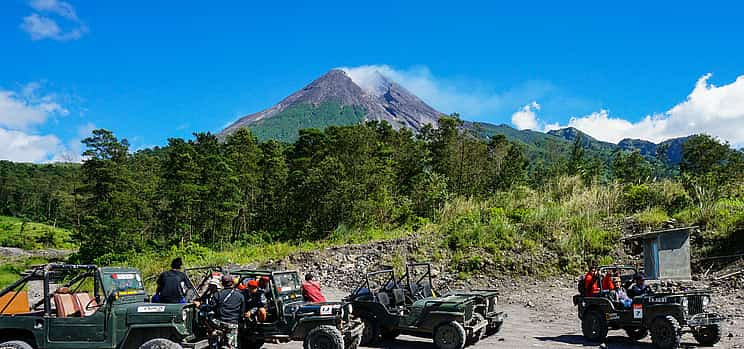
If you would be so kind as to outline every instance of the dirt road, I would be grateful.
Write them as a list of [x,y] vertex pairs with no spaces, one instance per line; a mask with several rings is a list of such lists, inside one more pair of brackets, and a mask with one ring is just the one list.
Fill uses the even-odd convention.
[[[558,295],[545,298],[541,301],[524,301],[524,296],[505,297],[502,307],[509,317],[498,334],[485,338],[474,346],[468,348],[478,349],[495,348],[584,348],[599,347],[599,344],[585,341],[581,333],[579,323],[569,297],[560,301]],[[623,331],[611,331],[605,344],[607,348],[618,349],[655,349],[648,337],[640,342],[633,342],[628,339]],[[435,349],[431,340],[402,335],[397,340],[377,346],[377,348],[402,349]],[[715,348],[744,348],[744,337],[742,337],[741,321],[736,322],[725,330],[723,340]],[[269,344],[263,347],[269,349],[302,349],[302,342],[277,345]],[[687,333],[682,340],[682,348],[696,348],[695,339]],[[559,292],[548,292],[547,294],[564,294],[571,295],[572,290],[565,286],[556,285],[549,287]],[[340,299],[344,293],[336,290],[326,290],[327,297],[332,300]],[[734,337],[725,337],[730,331]]]

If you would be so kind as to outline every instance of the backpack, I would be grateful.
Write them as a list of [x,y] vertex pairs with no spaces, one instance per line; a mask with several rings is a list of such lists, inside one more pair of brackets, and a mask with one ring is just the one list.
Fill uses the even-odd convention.
[[578,281],[577,289],[580,295],[584,296],[586,291],[585,284],[585,275],[581,275]]

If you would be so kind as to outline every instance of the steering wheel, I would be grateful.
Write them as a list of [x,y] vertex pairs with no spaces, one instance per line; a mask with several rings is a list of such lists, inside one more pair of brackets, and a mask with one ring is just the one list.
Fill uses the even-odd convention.
[[100,307],[104,304],[97,304],[93,305],[93,304],[96,300],[97,299],[93,298],[86,304],[85,309],[87,311],[95,309]]

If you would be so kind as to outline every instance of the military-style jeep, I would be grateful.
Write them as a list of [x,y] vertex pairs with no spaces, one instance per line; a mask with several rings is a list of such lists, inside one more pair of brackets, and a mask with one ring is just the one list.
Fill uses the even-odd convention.
[[[723,315],[705,312],[705,308],[710,302],[710,293],[694,290],[648,294],[633,297],[630,306],[617,302],[612,302],[606,291],[602,289],[600,296],[592,297],[577,295],[573,297],[573,302],[578,308],[578,315],[582,322],[582,331],[585,338],[594,342],[604,341],[609,329],[616,330],[623,329],[632,340],[644,339],[650,332],[652,341],[659,349],[678,348],[682,333],[691,333],[700,344],[710,346],[716,344],[721,338]],[[624,286],[630,286],[632,275],[637,273],[636,268],[625,266],[603,266],[599,268],[600,275],[604,275],[609,270],[618,270]]]
[[[0,292],[0,348],[27,349],[35,348],[42,349],[51,348],[102,349],[205,348],[208,342],[194,334],[195,320],[195,310],[192,304],[157,304],[149,303],[140,272],[132,268],[100,268],[94,265],[48,264],[30,270],[20,279]],[[34,302],[29,295],[29,283],[43,285],[43,294],[39,300]],[[56,290],[52,289],[52,284],[62,284]]]
[[433,339],[434,344],[441,349],[460,349],[481,339],[483,335],[491,335],[499,330],[506,316],[503,312],[497,312],[497,293],[493,290],[482,290],[451,292],[440,296],[432,286],[430,264],[423,263],[407,264],[405,276],[397,279],[393,268],[387,267],[381,270],[368,273],[362,285],[355,289],[347,299],[352,302],[354,311],[365,323],[365,331],[362,341],[362,345],[369,345],[381,339],[389,340],[403,334]]
[[[297,271],[278,271],[240,269],[226,272],[232,276],[237,277],[240,285],[250,280],[266,279],[267,285],[263,290],[266,296],[267,314],[266,321],[245,320],[241,323],[239,342],[242,349],[260,348],[264,343],[280,343],[295,340],[304,341],[304,348],[323,349],[356,349],[361,341],[364,325],[361,320],[353,317],[351,304],[338,302],[310,303],[303,300],[300,279]],[[204,284],[203,280],[195,285]]]

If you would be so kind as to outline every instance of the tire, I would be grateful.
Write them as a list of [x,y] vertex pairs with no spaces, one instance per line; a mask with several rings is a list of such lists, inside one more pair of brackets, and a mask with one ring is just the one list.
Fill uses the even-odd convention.
[[681,339],[681,329],[677,320],[672,316],[668,316],[664,317],[660,317],[653,322],[650,329],[652,341],[659,349],[673,349],[679,347]]
[[[485,328],[480,329],[480,330],[473,332],[473,335],[467,339],[467,344],[468,346],[476,344],[483,336],[485,329]],[[485,319],[481,314],[477,313],[474,314],[474,319],[473,321],[477,324],[484,320]]]
[[361,346],[369,346],[378,342],[380,338],[381,333],[379,324],[375,321],[370,319],[363,319],[364,327],[363,333],[361,339]]
[[141,345],[138,349],[184,349],[180,345],[169,340],[161,338],[157,338],[148,341]]
[[698,331],[693,332],[694,337],[698,343],[704,346],[712,346],[719,342],[721,338],[722,334],[722,327],[717,324],[700,328]]
[[455,321],[452,321],[447,323],[442,324],[435,328],[433,335],[433,339],[435,346],[439,349],[463,349],[466,344],[466,333],[464,327],[459,323]]
[[608,324],[603,314],[598,310],[594,309],[586,312],[583,317],[582,324],[582,333],[587,340],[594,342],[602,342],[606,339],[608,331]]
[[326,325],[322,325],[315,328],[309,332],[304,341],[303,346],[304,349],[344,349],[344,341],[342,333],[335,327]]
[[27,343],[22,341],[10,341],[6,342],[0,343],[0,349],[33,349],[33,347]]
[[644,328],[625,328],[625,331],[627,335],[630,339],[634,341],[638,341],[644,338],[648,335],[648,329]]

